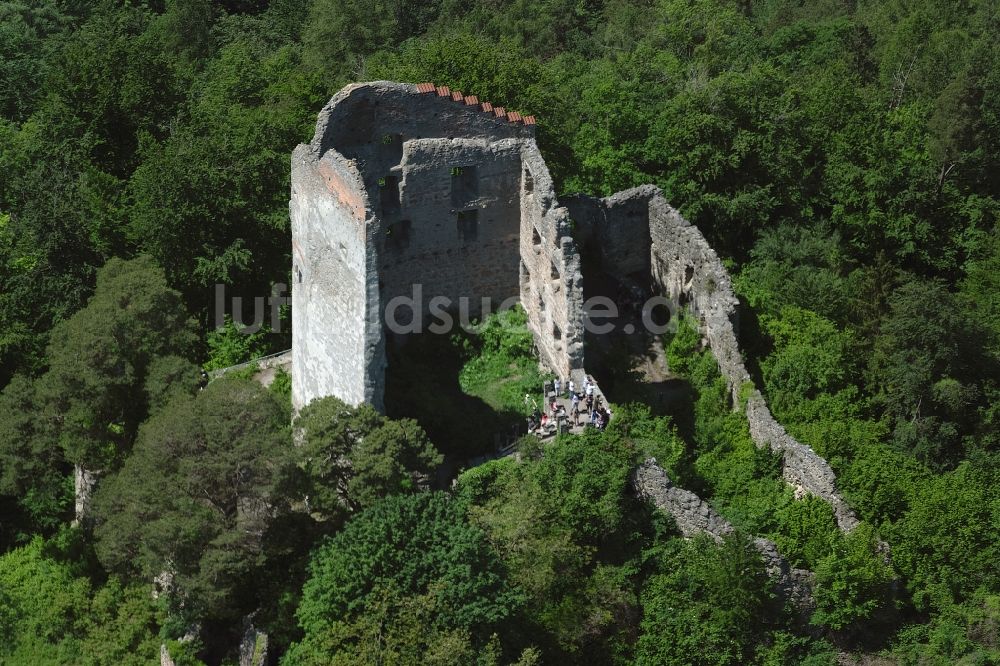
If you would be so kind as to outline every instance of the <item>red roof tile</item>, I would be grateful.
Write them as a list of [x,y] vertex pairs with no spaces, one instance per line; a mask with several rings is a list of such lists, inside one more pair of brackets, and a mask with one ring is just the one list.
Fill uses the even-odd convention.
[[536,118],[532,115],[522,116],[520,112],[513,111],[507,112],[504,107],[500,106],[495,107],[488,101],[481,102],[476,95],[464,95],[459,91],[451,91],[448,86],[440,86],[436,87],[432,82],[416,83],[416,89],[419,94],[434,93],[440,97],[449,98],[454,101],[463,103],[467,106],[479,108],[482,112],[491,113],[498,118],[505,119],[513,123],[522,123],[530,126],[536,124]]

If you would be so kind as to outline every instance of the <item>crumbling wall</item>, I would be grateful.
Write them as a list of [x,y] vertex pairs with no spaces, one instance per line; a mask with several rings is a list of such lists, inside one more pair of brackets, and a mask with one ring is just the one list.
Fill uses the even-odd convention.
[[[718,542],[735,532],[734,527],[707,503],[691,492],[677,487],[671,482],[666,472],[657,462],[655,458],[649,458],[632,471],[631,486],[638,497],[650,502],[660,510],[672,516],[682,536],[689,538],[703,533],[708,535]],[[813,574],[806,570],[792,568],[782,556],[773,542],[761,537],[754,537],[753,544],[761,555],[768,573],[775,581],[778,591],[800,611],[807,612],[813,607],[812,592]]]
[[535,144],[522,145],[523,170],[521,191],[520,268],[521,285],[520,296],[543,361],[564,381],[571,377],[582,387],[584,362],[583,298],[580,257],[576,242],[573,237],[568,211],[558,204],[550,174]]
[[[859,523],[856,516],[837,491],[835,474],[827,462],[810,448],[793,439],[772,416],[761,393],[753,387],[738,345],[738,301],[734,293],[729,275],[718,256],[699,231],[666,202],[659,188],[648,185],[621,192],[598,202],[585,197],[575,198],[570,207],[577,209],[584,224],[583,233],[596,240],[609,235],[615,229],[626,239],[635,239],[644,229],[649,238],[649,267],[653,279],[662,294],[670,299],[677,309],[684,305],[693,313],[727,383],[733,407],[743,409],[749,422],[750,434],[756,444],[783,454],[783,478],[796,489],[797,494],[809,493],[827,501],[833,509],[840,529],[849,531]],[[626,262],[621,270],[607,256],[604,265],[609,272],[622,278],[638,261]],[[641,251],[641,244],[631,240],[619,244],[633,252]],[[645,206],[648,212],[646,218],[635,214],[636,208]],[[614,246],[601,243],[601,248]]]
[[[534,119],[443,87],[378,82],[346,86],[322,109],[312,143],[298,147],[293,155],[291,212],[293,237],[293,405],[297,410],[315,398],[333,394],[350,403],[369,402],[382,410],[386,361],[384,317],[387,305],[396,315],[394,332],[416,332],[433,323],[422,316],[446,309],[461,310],[464,297],[470,318],[482,314],[484,297],[493,311],[521,297],[543,362],[564,378],[583,369],[582,294],[578,251],[569,229],[567,211],[557,205],[551,179],[533,138]],[[533,245],[530,234],[536,231],[545,240]],[[404,303],[394,300],[398,295],[412,299]],[[414,307],[422,320],[412,321]]]
[[299,409],[318,397],[334,395],[354,404],[367,401],[379,404],[382,397],[367,378],[380,371],[378,345],[371,324],[371,281],[377,297],[377,268],[369,263],[369,227],[373,220],[365,189],[356,166],[332,150],[319,157],[310,145],[300,145],[292,156],[292,193],[290,208],[293,244],[292,290],[293,356],[292,398],[294,407]]
[[[397,296],[413,296],[414,281],[421,285],[421,307],[427,313],[430,297],[446,298],[452,307],[459,307],[460,298],[468,302],[467,313],[478,317],[482,310],[482,299],[488,299],[487,308],[494,311],[508,298],[517,298],[519,287],[518,277],[520,216],[519,196],[521,168],[520,145],[511,139],[498,142],[469,139],[424,139],[408,141],[404,146],[400,172],[398,209],[391,213],[382,212],[379,222],[379,247],[383,303]],[[461,173],[473,172],[477,187],[459,198],[453,190],[456,169]]]
[[858,519],[837,491],[835,474],[827,462],[809,447],[794,440],[773,418],[760,391],[752,387],[750,376],[744,365],[737,338],[737,299],[733,291],[730,278],[720,259],[698,230],[667,204],[661,193],[657,191],[649,198],[651,251],[654,278],[665,294],[678,304],[686,304],[695,315],[730,389],[733,405],[744,409],[752,438],[757,445],[783,454],[783,478],[800,493],[808,493],[823,499],[832,506],[840,529],[849,531],[858,524]]
[[582,195],[575,195],[561,199],[568,210],[574,226],[574,235],[581,247],[591,247],[598,251],[593,254],[600,260],[600,269],[618,277],[633,274],[648,274],[650,270],[649,200],[655,188],[648,187],[637,190],[628,190],[603,199]]
[[398,134],[404,140],[430,138],[489,137],[495,140],[507,138],[533,139],[534,117],[511,113],[475,96],[428,84],[416,85],[384,81],[349,84],[332,97],[320,112],[311,144],[320,155],[333,148],[350,159],[355,157],[369,147],[377,146],[384,136]]

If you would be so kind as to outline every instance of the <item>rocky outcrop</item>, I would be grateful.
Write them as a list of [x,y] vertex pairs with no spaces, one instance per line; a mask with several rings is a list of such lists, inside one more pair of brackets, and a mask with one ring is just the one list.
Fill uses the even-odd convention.
[[100,472],[86,469],[80,464],[75,466],[74,477],[75,505],[74,526],[87,526],[92,498],[100,476]]
[[268,634],[256,629],[251,616],[245,619],[244,629],[239,648],[239,666],[263,666],[267,663],[269,638]]

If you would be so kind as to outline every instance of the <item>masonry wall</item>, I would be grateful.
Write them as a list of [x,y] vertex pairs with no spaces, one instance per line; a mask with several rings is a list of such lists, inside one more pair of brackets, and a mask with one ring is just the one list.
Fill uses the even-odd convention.
[[[841,530],[851,530],[858,524],[857,518],[837,490],[835,474],[827,462],[810,448],[793,439],[772,416],[760,391],[753,387],[738,345],[737,299],[733,291],[730,277],[718,256],[699,231],[668,204],[658,188],[647,184],[598,201],[585,197],[575,199],[571,205],[584,222],[582,232],[594,240],[609,238],[617,230],[623,240],[599,245],[605,253],[602,263],[606,269],[621,278],[642,262],[640,258],[623,259],[623,255],[642,252],[648,246],[650,273],[660,292],[673,301],[676,307],[685,306],[694,314],[729,388],[732,406],[745,411],[755,444],[783,454],[783,478],[794,487],[798,496],[808,493],[824,499],[832,506]],[[645,218],[648,243],[638,240]],[[637,207],[645,207],[648,212],[645,217],[635,214]]]
[[650,268],[649,200],[656,188],[646,187],[619,193],[603,199],[582,195],[576,195],[562,198],[574,223],[574,236],[581,246],[593,248],[601,263],[600,268],[610,274],[622,277],[635,274],[649,275]]
[[534,139],[533,126],[510,122],[507,117],[483,111],[477,97],[467,97],[459,101],[449,96],[443,98],[434,91],[419,95],[413,85],[384,81],[350,84],[332,97],[319,114],[315,133],[311,143],[318,154],[335,149],[350,160],[370,149],[377,149],[384,136],[398,134],[404,141],[427,138],[488,138],[495,140],[506,138]]
[[550,174],[535,144],[523,144],[522,155],[524,167],[521,177],[520,234],[520,295],[543,362],[564,380],[571,377],[582,387],[584,368],[583,290],[579,250],[573,236],[568,211],[557,202]]
[[369,349],[368,306],[367,226],[370,222],[368,201],[357,170],[333,151],[328,152],[320,159],[308,144],[295,149],[292,159],[292,193],[290,208],[293,243],[292,289],[293,351],[292,395],[294,408],[299,409],[318,397],[335,395],[353,404],[376,398],[364,379],[370,371],[375,349]]
[[[425,314],[431,298],[440,297],[457,308],[462,298],[469,306],[464,310],[474,317],[480,316],[484,297],[488,311],[496,311],[506,299],[518,297],[520,157],[520,145],[514,140],[493,143],[481,140],[459,139],[425,139],[408,141],[404,146],[400,172],[398,210],[381,211],[378,229],[383,302],[388,303],[396,296],[413,296],[413,283],[418,280],[422,292],[420,302]],[[468,177],[476,186],[464,194],[462,186],[455,188],[455,181]],[[453,175],[455,168],[462,171],[461,177]]]
[[[635,468],[630,479],[632,487],[638,497],[647,501],[673,518],[682,536],[689,538],[705,533],[718,542],[735,532],[733,525],[720,515],[706,502],[690,491],[675,486],[655,458],[649,458]],[[761,555],[767,571],[775,582],[779,593],[796,607],[806,619],[814,607],[812,596],[813,574],[807,570],[792,568],[780,554],[775,543],[762,537],[755,537],[752,544]]]
[[734,406],[741,405],[741,393],[746,400],[744,408],[752,437],[757,445],[783,454],[783,478],[801,495],[807,493],[824,499],[832,506],[840,529],[851,530],[858,524],[858,519],[836,489],[836,476],[827,462],[810,448],[793,439],[772,416],[760,391],[753,387],[739,349],[737,337],[737,302],[727,270],[697,228],[689,223],[656,192],[649,200],[652,266],[654,278],[665,294],[678,303],[686,303],[695,314],[729,386]]

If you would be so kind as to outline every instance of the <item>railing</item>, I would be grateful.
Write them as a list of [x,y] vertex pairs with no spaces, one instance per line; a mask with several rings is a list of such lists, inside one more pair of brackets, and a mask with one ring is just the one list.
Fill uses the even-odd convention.
[[246,362],[220,369],[213,370],[208,373],[210,379],[214,379],[220,377],[229,372],[246,368],[253,366],[258,366],[261,370],[272,366],[269,361],[291,354],[292,350],[288,349],[283,351],[257,358]]

